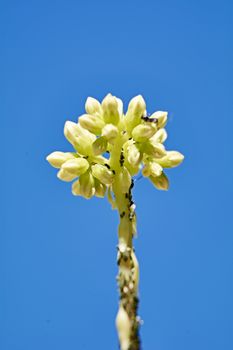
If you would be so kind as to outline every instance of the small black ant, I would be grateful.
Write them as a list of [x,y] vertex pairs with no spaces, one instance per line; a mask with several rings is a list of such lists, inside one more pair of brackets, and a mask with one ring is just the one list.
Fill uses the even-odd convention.
[[142,119],[146,122],[153,122],[157,123],[158,121],[158,119],[156,118],[152,118],[148,117],[151,115],[147,114],[149,115],[143,116],[140,118]]

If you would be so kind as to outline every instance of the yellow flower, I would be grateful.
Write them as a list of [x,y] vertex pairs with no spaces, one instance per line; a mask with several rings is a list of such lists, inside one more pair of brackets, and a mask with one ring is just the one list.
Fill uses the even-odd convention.
[[[107,189],[110,194],[116,178],[118,182],[117,188],[121,187],[122,194],[128,192],[131,182],[131,177],[134,176],[142,169],[142,175],[149,179],[158,189],[168,189],[168,180],[162,168],[170,168],[178,166],[183,160],[184,156],[180,153],[176,151],[167,151],[163,143],[166,141],[167,134],[164,128],[167,121],[167,112],[163,111],[157,111],[148,116],[146,110],[146,103],[141,95],[135,96],[129,103],[127,110],[124,115],[123,103],[121,99],[110,94],[108,94],[101,103],[93,97],[88,97],[85,104],[86,114],[81,115],[77,123],[70,121],[66,121],[64,129],[64,133],[67,139],[75,149],[75,152],[52,152],[47,158],[48,162],[54,167],[60,169],[57,175],[60,180],[67,181],[72,181],[76,178],[80,178],[72,185],[72,193],[75,195],[80,195],[86,198],[90,198],[94,195],[99,197],[103,197]],[[109,157],[105,157],[105,152],[109,152]]]

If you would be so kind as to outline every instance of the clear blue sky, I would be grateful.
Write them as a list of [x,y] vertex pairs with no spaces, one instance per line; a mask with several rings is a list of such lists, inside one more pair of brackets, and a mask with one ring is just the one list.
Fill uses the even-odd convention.
[[171,188],[167,193],[157,191],[145,180],[140,180],[134,191],[137,207],[139,236],[135,244],[141,267],[140,296],[140,315],[145,321],[141,331],[144,350],[233,350],[233,217],[232,212],[233,180],[232,172],[233,122],[232,84],[233,80],[232,19],[233,6],[231,1],[125,1],[44,1],[20,1],[2,0],[0,6],[1,62],[1,146],[3,159],[1,169],[0,302],[0,350],[62,350],[117,349],[117,337],[114,324],[118,299],[115,281],[116,272],[117,213],[111,210],[107,200],[94,199],[89,201],[71,196],[70,185],[56,179],[56,172],[45,160],[46,155],[54,150],[72,150],[62,133],[65,120],[75,120],[82,113],[86,96],[93,96],[101,99],[109,92],[122,97],[126,104],[133,95],[141,93],[146,99],[149,111],[165,109],[169,111],[167,148],[183,151],[186,157],[182,166],[169,172]]

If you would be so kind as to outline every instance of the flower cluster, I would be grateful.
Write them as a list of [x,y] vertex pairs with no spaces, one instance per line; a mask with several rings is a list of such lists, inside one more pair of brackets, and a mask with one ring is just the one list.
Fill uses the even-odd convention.
[[142,96],[136,96],[130,102],[126,113],[124,114],[122,101],[116,97],[108,94],[101,103],[92,97],[88,97],[85,106],[86,113],[79,117],[78,123],[68,121],[65,123],[64,132],[66,138],[72,145],[76,152],[53,152],[47,158],[48,162],[54,167],[59,169],[57,176],[64,181],[71,181],[76,180],[72,185],[72,194],[90,198],[94,195],[98,197],[104,197],[107,188],[111,191],[116,181],[120,182],[123,192],[127,193],[131,182],[131,177],[142,171],[142,175],[150,180],[157,189],[164,190],[168,189],[169,183],[163,169],[175,167],[181,163],[184,158],[182,154],[176,151],[167,151],[163,144],[167,137],[167,134],[164,128],[167,121],[167,112],[162,111],[158,111],[149,116],[146,111],[146,105]]

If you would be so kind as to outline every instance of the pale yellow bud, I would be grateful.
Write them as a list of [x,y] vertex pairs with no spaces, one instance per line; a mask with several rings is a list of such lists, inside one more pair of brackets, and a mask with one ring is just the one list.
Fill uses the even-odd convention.
[[65,136],[70,143],[71,143],[74,147],[77,142],[80,135],[80,133],[79,129],[78,124],[75,123],[70,121],[65,122],[64,131]]
[[61,180],[67,182],[69,182],[75,179],[76,177],[77,179],[77,175],[76,174],[72,174],[68,172],[63,169],[60,169],[58,173],[57,172],[57,177]]
[[93,176],[99,180],[102,183],[106,185],[110,185],[113,182],[114,176],[113,172],[110,170],[104,165],[98,164],[96,164],[91,167],[91,168]]
[[160,176],[156,177],[150,176],[149,178],[155,187],[160,190],[168,190],[169,186],[169,181],[167,177],[163,172]]
[[130,174],[128,170],[124,165],[118,175],[119,187],[120,188],[122,193],[128,193],[129,189],[129,188],[131,184],[132,179]]
[[85,109],[88,114],[97,115],[95,114],[101,115],[102,113],[102,108],[100,102],[94,98],[90,97],[88,97],[85,104]]
[[128,170],[131,176],[133,176],[137,174],[140,168],[140,164],[139,164],[136,166],[131,165],[128,160],[129,159],[125,158],[124,163],[124,164]]
[[102,132],[102,136],[104,136],[108,141],[112,141],[117,137],[118,133],[118,129],[115,125],[111,124],[107,124],[103,127]]
[[106,186],[96,179],[95,180],[95,196],[101,198],[103,198],[105,195],[106,190]]
[[116,325],[118,333],[120,344],[121,350],[129,350],[130,342],[130,336],[131,330],[130,332],[131,326],[131,325],[129,317],[126,311],[122,305],[120,305],[118,313],[116,319]]
[[167,151],[166,156],[162,158],[159,159],[158,162],[162,167],[167,168],[172,168],[177,166],[183,161],[184,157],[180,152],[174,151]]
[[87,130],[96,135],[100,135],[101,133],[101,131],[105,124],[103,120],[99,117],[95,115],[87,114],[85,114],[79,117],[79,122],[82,127]]
[[136,116],[140,116],[140,118],[144,115],[146,108],[146,104],[142,96],[140,95],[138,95],[131,99],[131,101],[129,102],[127,114],[130,113],[130,114],[134,114]]
[[118,111],[120,116],[124,115],[123,114],[123,104],[122,100],[116,97],[116,98],[118,105]]
[[134,167],[138,166],[141,160],[141,154],[137,146],[133,143],[134,144],[130,144],[127,148],[127,158],[129,163]]
[[90,172],[87,172],[82,175],[81,175],[79,179],[80,187],[80,193],[84,198],[89,199],[95,194],[94,178]]
[[70,121],[66,121],[64,128],[64,134],[67,139],[71,144],[75,144],[76,143],[78,138],[82,135],[80,128],[78,124]]
[[100,137],[95,140],[95,141],[92,145],[92,150],[95,156],[99,155],[103,153],[107,150],[107,139],[104,137]]
[[138,95],[131,99],[131,100],[129,103],[128,108],[125,119],[126,121],[127,128],[130,132],[136,125],[138,125],[141,121],[142,116],[145,114],[146,109],[146,105],[144,100],[142,96],[140,95]]
[[75,157],[74,153],[68,152],[62,152],[57,151],[53,152],[46,157],[46,159],[50,164],[52,166],[55,168],[60,168],[64,162],[68,161],[67,160],[75,158]]
[[152,176],[156,177],[161,175],[163,171],[163,168],[156,162],[152,162],[154,161],[150,162],[150,171]]
[[95,139],[96,139],[95,135],[94,135],[87,130],[83,128],[79,124],[69,121],[65,122],[64,131],[65,136],[67,139],[74,147],[78,152],[84,155],[88,154],[89,155],[91,151],[91,146]]
[[162,128],[166,125],[167,119],[167,117],[168,113],[164,111],[158,111],[154,113],[149,117],[152,118],[158,119],[157,120],[157,124],[158,128]]
[[119,118],[118,103],[116,98],[110,94],[108,94],[104,99],[102,102],[103,116],[104,120],[106,123],[110,123],[116,125],[118,124],[119,120]]
[[152,137],[150,140],[152,143],[163,143],[167,138],[167,133],[165,129],[159,129]]
[[144,144],[143,147],[143,151],[150,156],[154,157],[155,158],[161,158],[165,156],[166,155],[166,151],[163,145],[159,143],[155,144],[157,143],[150,142],[152,141],[150,140]]
[[152,124],[142,124],[138,125],[133,129],[132,134],[133,137],[135,141],[140,142],[144,142],[151,138],[155,133],[157,129],[156,125]]
[[80,188],[80,181],[78,180],[76,181],[72,184],[72,194],[76,196],[82,196]]
[[71,159],[67,161],[62,165],[62,169],[63,169],[67,172],[74,175],[79,176],[86,172],[89,167],[89,163],[86,159],[82,158],[74,158],[76,159]]
[[155,177],[160,176],[163,170],[163,169],[158,163],[151,161],[153,162],[147,162],[145,165],[145,166],[142,171],[143,176],[147,177],[151,175]]

